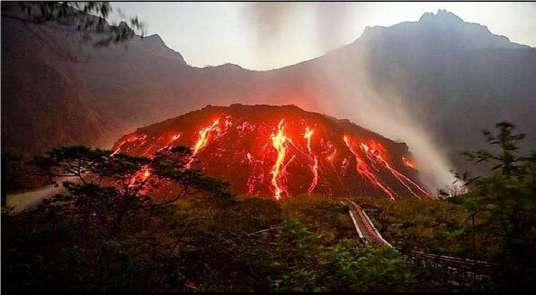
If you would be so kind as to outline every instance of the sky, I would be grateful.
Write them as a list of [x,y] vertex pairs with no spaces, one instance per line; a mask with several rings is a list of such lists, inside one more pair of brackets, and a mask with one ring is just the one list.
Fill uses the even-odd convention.
[[159,34],[168,47],[181,53],[189,65],[201,67],[229,63],[237,64],[247,69],[265,70],[287,66],[320,56],[331,50],[352,42],[361,35],[366,26],[389,26],[405,21],[416,21],[426,12],[435,12],[439,9],[446,9],[456,14],[466,21],[486,25],[492,33],[507,36],[512,41],[536,47],[536,3],[466,2],[383,2],[325,3],[302,3],[204,2],[113,2],[114,15],[112,21],[119,18],[119,11],[126,16],[137,16],[145,23],[146,35]]

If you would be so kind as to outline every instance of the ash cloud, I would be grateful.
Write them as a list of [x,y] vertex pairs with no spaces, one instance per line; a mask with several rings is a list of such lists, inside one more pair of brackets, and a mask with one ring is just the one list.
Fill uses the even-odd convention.
[[268,47],[273,40],[273,39],[279,35],[284,33],[286,23],[299,8],[297,4],[293,3],[258,2],[256,3],[252,3],[245,9],[249,10],[246,13],[250,15],[254,23],[254,29],[257,36],[258,40],[262,40],[264,45],[268,44]]
[[276,44],[270,44],[279,37],[290,32],[288,25],[292,23],[293,19],[300,17],[306,17],[312,24],[311,29],[317,38],[311,42],[315,42],[318,46],[323,47],[327,46],[332,47],[340,41],[340,37],[346,28],[359,17],[355,11],[365,12],[366,8],[366,4],[359,4],[359,9],[355,10],[356,6],[348,3],[288,3],[258,2],[245,6],[245,17],[250,19],[252,27],[258,41],[264,46],[271,46]]

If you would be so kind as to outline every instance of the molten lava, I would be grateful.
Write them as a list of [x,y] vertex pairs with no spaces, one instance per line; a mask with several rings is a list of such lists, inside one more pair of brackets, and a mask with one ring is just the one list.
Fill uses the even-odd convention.
[[306,142],[308,152],[312,158],[313,160],[313,164],[309,166],[311,170],[313,175],[313,178],[308,190],[309,193],[313,192],[316,187],[318,183],[318,160],[316,156],[313,152],[311,146],[311,139],[314,132],[314,130],[309,128],[310,127],[306,127],[304,135]]
[[411,160],[403,156],[402,159],[403,163],[408,167],[412,168],[413,169],[417,169],[417,167],[415,163]]
[[287,143],[287,139],[284,133],[284,125],[283,127],[284,120],[281,120],[278,125],[278,129],[276,134],[271,136],[272,144],[274,148],[277,152],[277,157],[275,161],[274,165],[272,169],[272,178],[271,182],[274,188],[274,197],[276,200],[280,199],[283,193],[287,193],[286,189],[283,182],[284,178],[284,169],[283,165],[286,155],[287,148],[286,143]]
[[395,200],[395,193],[389,188],[383,184],[378,179],[369,169],[367,164],[362,160],[360,158],[358,154],[350,143],[348,137],[346,134],[343,138],[346,145],[350,151],[354,155],[356,162],[356,171],[361,175],[368,179],[370,183],[384,191],[392,200]]
[[207,127],[202,129],[199,133],[199,137],[193,148],[193,156],[196,156],[199,151],[204,147],[205,147],[208,142],[209,138],[209,133],[215,129],[219,122],[219,119],[216,119],[211,125]]
[[413,186],[417,189],[423,194],[428,195],[429,193],[424,189],[416,183],[389,165],[389,164],[384,158],[383,153],[383,147],[375,142],[374,146],[377,148],[372,148],[367,145],[362,143],[361,147],[368,155],[372,155],[373,159],[379,162],[405,187],[406,187],[411,194],[418,198],[421,197],[410,187]]
[[[114,146],[114,155],[120,152],[134,155],[152,157],[160,150],[174,146],[190,146],[193,152],[186,162],[186,168],[190,169],[196,159],[196,168],[211,176],[228,181],[234,193],[255,196],[270,196],[277,200],[302,193],[315,193],[328,196],[341,197],[352,195],[383,195],[393,200],[405,197],[430,197],[429,193],[417,179],[417,173],[407,146],[402,143],[397,143],[345,120],[339,120],[319,114],[304,111],[294,106],[273,106],[259,105],[253,106],[233,105],[229,107],[207,107],[164,122],[145,127],[123,137]],[[144,169],[135,174],[134,181],[142,181],[150,177],[151,171]]]
[[200,130],[198,139],[197,140],[194,146],[191,158],[190,159],[186,165],[187,170],[188,169],[190,168],[192,163],[197,155],[207,144],[209,140],[210,132],[214,131],[217,126],[219,123],[219,119],[216,119],[211,125]]

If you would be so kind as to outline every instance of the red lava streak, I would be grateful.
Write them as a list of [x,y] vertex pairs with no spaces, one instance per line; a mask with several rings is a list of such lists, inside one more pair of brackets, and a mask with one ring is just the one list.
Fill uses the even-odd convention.
[[373,173],[369,171],[368,165],[362,160],[360,158],[357,152],[353,148],[349,141],[348,136],[345,135],[343,138],[346,145],[350,151],[354,155],[356,162],[356,171],[361,175],[365,177],[374,185],[382,190],[393,200],[395,200],[395,193],[388,187],[381,183],[378,179]]
[[[233,105],[229,107],[209,107],[140,129],[121,138],[113,147],[113,155],[120,153],[151,158],[159,151],[175,146],[186,145],[191,147],[192,153],[186,160],[185,168],[190,169],[195,163],[196,168],[209,175],[229,182],[231,190],[235,193],[252,196],[270,196],[277,200],[299,194],[316,194],[333,197],[368,194],[374,196],[383,196],[393,200],[405,197],[430,197],[430,195],[417,179],[417,173],[407,146],[360,127],[346,120],[340,120],[319,114],[304,111],[294,106],[275,106],[259,105],[253,106]],[[151,170],[145,167],[133,175],[132,182],[136,184],[151,178]]]
[[[411,187],[412,186],[418,190],[425,195],[430,195],[427,191],[416,183],[392,167],[390,165],[384,158],[383,153],[383,148],[379,144],[380,149],[375,149],[371,148],[367,145],[362,143],[360,146],[367,154],[372,156],[374,160],[380,162],[402,185],[407,188],[410,193],[416,197],[421,198]],[[375,146],[379,146],[376,143]]]
[[413,169],[417,169],[417,167],[415,163],[411,160],[403,156],[402,159],[403,163],[408,167],[412,168]]
[[192,163],[197,155],[207,144],[209,140],[210,134],[210,132],[214,131],[219,123],[219,119],[216,119],[211,125],[200,130],[198,139],[197,140],[194,145],[192,155],[190,159],[186,165],[186,168],[188,169],[190,168]]
[[313,164],[309,166],[312,172],[313,176],[313,178],[308,190],[309,193],[313,192],[316,187],[318,183],[318,176],[319,178],[318,169],[318,160],[316,156],[313,152],[311,146],[311,141],[314,130],[309,128],[310,127],[306,127],[304,135],[304,137],[306,140],[307,148],[308,152],[312,158],[313,160]]
[[279,200],[283,193],[287,193],[286,188],[282,180],[284,180],[284,173],[285,171],[283,165],[286,156],[287,150],[287,144],[286,144],[288,140],[284,133],[284,125],[283,127],[284,120],[281,120],[278,125],[278,129],[276,134],[271,135],[272,144],[277,153],[277,156],[274,165],[272,169],[272,178],[271,182],[273,186],[274,190],[274,199]]

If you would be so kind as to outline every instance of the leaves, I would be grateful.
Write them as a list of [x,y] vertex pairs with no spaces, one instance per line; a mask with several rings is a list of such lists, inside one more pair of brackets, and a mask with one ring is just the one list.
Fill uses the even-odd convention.
[[461,204],[468,212],[470,216],[477,217],[483,221],[481,225],[469,225],[473,232],[478,231],[492,234],[498,239],[499,251],[497,251],[495,259],[500,262],[498,273],[502,275],[504,287],[511,288],[521,288],[532,284],[531,280],[523,280],[527,272],[533,272],[536,267],[534,263],[536,259],[536,232],[533,227],[536,222],[536,177],[536,160],[535,155],[536,151],[532,151],[530,155],[526,156],[519,154],[518,142],[526,138],[524,133],[515,134],[515,126],[507,122],[496,123],[497,132],[483,131],[486,141],[496,151],[484,150],[464,153],[469,161],[477,163],[486,162],[490,164],[489,173],[465,182],[469,188],[469,193],[463,196]]

